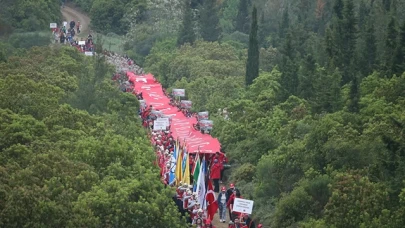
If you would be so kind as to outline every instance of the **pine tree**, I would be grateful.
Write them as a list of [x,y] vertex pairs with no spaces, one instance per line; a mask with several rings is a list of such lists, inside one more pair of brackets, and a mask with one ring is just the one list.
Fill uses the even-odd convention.
[[298,72],[298,95],[302,98],[307,99],[307,100],[313,97],[313,92],[314,92],[313,88],[314,84],[314,76],[316,68],[316,62],[312,55],[310,54],[309,54],[305,56],[304,60],[303,60]]
[[289,15],[289,11],[288,6],[284,11],[283,13],[282,20],[279,26],[279,38],[282,39],[285,37],[286,33],[289,28],[290,24]]
[[391,19],[388,25],[387,31],[387,35],[385,47],[385,57],[384,62],[382,67],[385,72],[386,76],[391,77],[393,73],[394,64],[393,61],[394,61],[393,54],[397,49],[397,39],[398,33],[397,28],[396,21],[394,17],[391,17]]
[[202,38],[206,41],[217,41],[220,35],[220,30],[218,13],[218,9],[216,6],[216,0],[205,0],[203,4],[202,8],[200,12],[200,22],[201,30],[200,30]]
[[297,48],[294,47],[293,42],[293,36],[290,30],[285,37],[281,53],[283,54],[280,66],[280,71],[282,72],[282,76],[280,80],[280,84],[284,91],[280,96],[280,100],[287,99],[291,95],[297,95],[298,86],[299,82],[298,77],[298,67],[296,59],[296,52]]
[[333,7],[333,11],[335,15],[338,18],[336,19],[342,20],[343,18],[344,3],[343,0],[336,0],[334,5]]
[[257,11],[256,7],[253,7],[252,16],[252,21],[249,39],[249,43],[248,56],[247,60],[246,69],[245,82],[247,86],[252,84],[254,79],[258,77],[259,73],[259,47],[257,35],[258,31],[257,12]]
[[248,34],[247,33],[249,32],[249,23],[248,4],[248,0],[240,0],[239,5],[238,12],[235,23],[235,27],[237,31]]
[[259,26],[258,36],[259,44],[260,47],[264,47],[265,45],[267,31],[266,26],[266,21],[264,15],[264,13],[262,13],[261,16]]
[[354,71],[355,53],[357,31],[356,24],[356,18],[354,12],[354,6],[352,0],[347,0],[344,5],[343,0],[336,0],[334,7],[334,16],[331,23],[330,30],[327,30],[326,39],[326,50],[329,56],[329,60],[330,64],[329,68],[334,70],[337,67],[342,70],[343,75],[342,79],[342,83],[345,84],[351,81],[353,76]]
[[363,76],[367,76],[372,73],[372,72],[375,68],[377,64],[376,62],[377,60],[377,47],[374,24],[373,22],[368,22],[366,27],[367,27],[365,32],[364,33],[364,45],[361,50],[362,52],[359,60],[359,67],[361,68],[361,72]]
[[195,33],[193,27],[193,14],[189,0],[185,0],[184,10],[184,14],[182,24],[182,26],[178,35],[177,44],[179,46],[184,45],[182,44],[188,43],[193,44],[196,38]]
[[399,40],[399,42],[396,49],[394,63],[394,72],[392,72],[398,76],[401,75],[405,72],[405,21],[404,21],[400,29]]
[[345,84],[351,81],[354,76],[354,69],[355,55],[356,43],[357,35],[356,20],[354,9],[354,5],[352,0],[347,0],[344,6],[342,26],[343,30],[344,28],[341,38],[341,42],[343,45],[341,48],[342,55],[341,59],[343,72],[342,82]]
[[348,111],[353,113],[357,113],[359,110],[359,96],[360,98],[359,89],[359,81],[357,77],[353,77],[353,80],[351,81],[349,94],[349,98]]

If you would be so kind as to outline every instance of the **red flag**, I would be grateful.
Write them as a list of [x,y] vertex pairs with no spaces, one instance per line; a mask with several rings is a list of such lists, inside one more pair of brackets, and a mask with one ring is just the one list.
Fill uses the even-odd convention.
[[218,205],[213,188],[211,180],[209,180],[208,183],[208,190],[205,197],[207,202],[207,209],[208,219],[209,217],[212,221],[214,218],[214,216],[218,209]]

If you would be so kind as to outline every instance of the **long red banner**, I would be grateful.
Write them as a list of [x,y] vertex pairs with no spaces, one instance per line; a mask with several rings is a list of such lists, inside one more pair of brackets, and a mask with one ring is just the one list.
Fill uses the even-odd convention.
[[203,134],[199,131],[195,130],[193,126],[197,121],[195,117],[190,118],[186,117],[181,111],[178,111],[177,107],[172,107],[169,103],[170,99],[164,95],[161,84],[156,80],[152,74],[142,75],[136,75],[132,72],[127,72],[128,80],[134,83],[136,92],[142,92],[143,98],[148,106],[152,105],[154,109],[160,111],[167,116],[171,116],[172,121],[170,130],[171,129],[173,137],[180,140],[180,143],[184,141],[187,149],[191,153],[195,153],[199,151],[202,153],[214,153],[221,150],[219,140],[207,134]]

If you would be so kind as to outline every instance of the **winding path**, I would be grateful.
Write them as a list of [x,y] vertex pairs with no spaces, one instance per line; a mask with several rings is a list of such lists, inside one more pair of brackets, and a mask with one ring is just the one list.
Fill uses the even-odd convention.
[[80,37],[87,37],[87,36],[89,32],[90,18],[85,14],[81,12],[79,11],[81,10],[75,9],[73,6],[67,5],[66,4],[64,8],[61,8],[61,10],[64,20],[66,20],[68,23],[73,20],[77,22],[78,21],[80,21],[81,27],[81,33],[77,35]]
[[[80,21],[81,26],[81,30],[82,30],[80,34],[78,34],[78,37],[85,37],[89,34],[90,28],[90,18],[84,13],[80,11],[80,10],[69,4],[70,5],[65,5],[65,7],[61,9],[62,14],[65,21],[69,22],[73,20],[77,22],[78,21]],[[226,228],[228,227],[228,223],[219,223],[219,222],[218,212],[215,216],[214,221],[212,221],[214,226],[217,228]],[[227,218],[228,216],[228,210],[227,213]]]

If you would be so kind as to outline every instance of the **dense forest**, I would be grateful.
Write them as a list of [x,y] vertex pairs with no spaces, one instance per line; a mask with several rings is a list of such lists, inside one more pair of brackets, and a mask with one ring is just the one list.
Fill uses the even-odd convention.
[[177,209],[171,199],[173,192],[161,183],[158,167],[152,165],[156,159],[154,151],[137,115],[139,104],[134,95],[120,92],[111,79],[114,68],[106,64],[103,57],[90,58],[70,47],[35,47],[29,50],[19,49],[0,64],[0,227],[132,227],[136,224],[143,224],[147,227],[184,227],[185,221],[178,220]]
[[[214,136],[218,137],[233,166],[226,176],[240,188],[244,198],[255,200],[254,218],[268,227],[334,227],[339,228],[376,227],[403,228],[405,208],[405,15],[405,2],[398,0],[190,0],[73,0],[91,16],[93,29],[125,36],[125,52],[153,74],[168,88],[185,88],[195,111],[208,111],[213,114],[226,107],[231,118],[225,121],[219,114],[214,118]],[[182,224],[169,216],[175,209],[159,181],[158,171],[150,165],[154,156],[136,117],[137,101],[132,97],[118,92],[110,83],[101,59],[89,60],[69,49],[37,48],[27,51],[7,43],[0,47],[0,64],[1,156],[0,226],[82,226],[144,224],[149,227]],[[16,12],[1,17],[0,26],[11,24],[13,29],[25,29]],[[138,199],[127,202],[118,200],[129,196],[140,196],[149,200],[147,205]],[[42,16],[42,8],[32,7],[33,15]],[[50,15],[59,16],[49,6]],[[144,210],[152,213],[145,217]],[[27,4],[31,1],[16,1]]]

